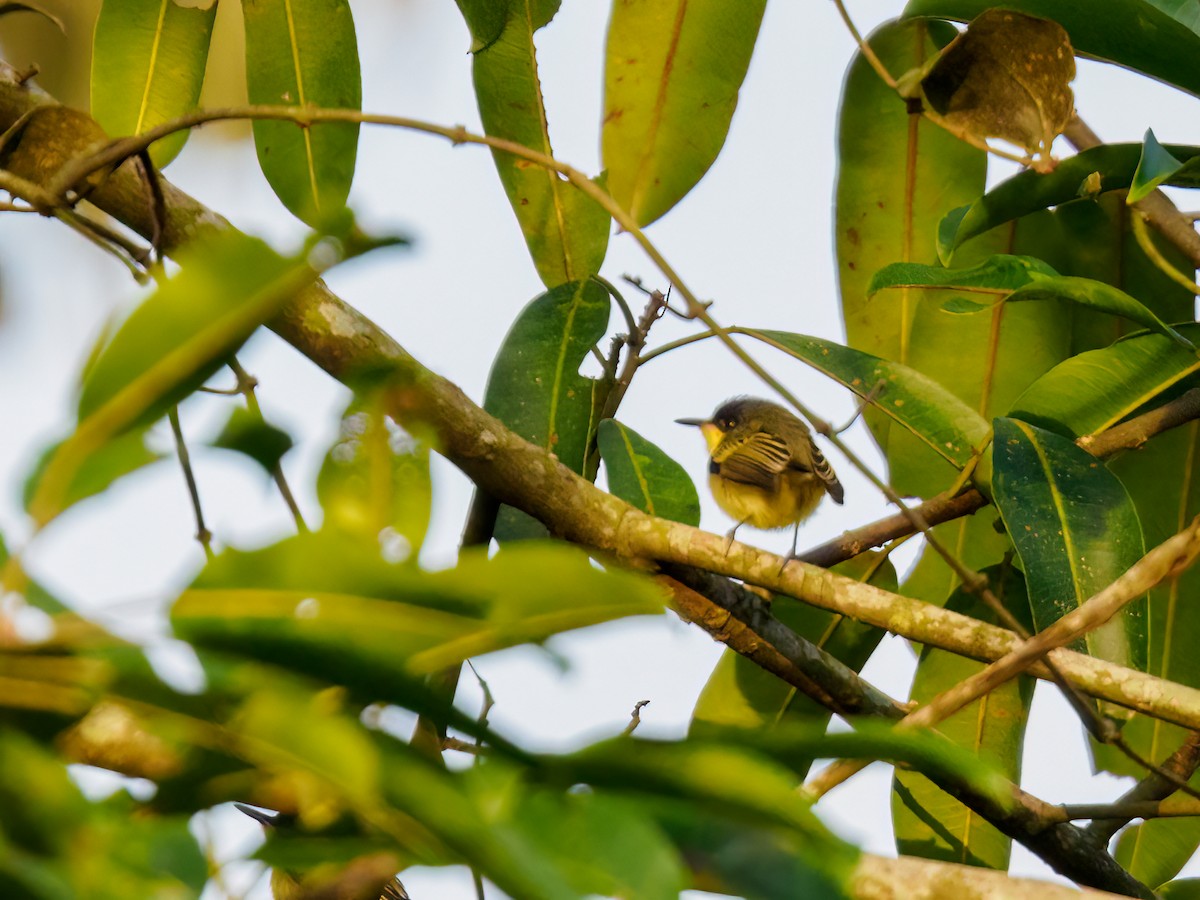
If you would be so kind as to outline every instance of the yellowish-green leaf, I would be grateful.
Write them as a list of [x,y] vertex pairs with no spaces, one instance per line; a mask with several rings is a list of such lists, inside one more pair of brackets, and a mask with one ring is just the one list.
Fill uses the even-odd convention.
[[374,669],[378,681],[412,678],[436,672],[469,658],[522,643],[541,641],[562,632],[626,616],[656,614],[665,609],[664,593],[648,578],[616,569],[598,570],[576,547],[540,542],[514,543],[489,560],[486,548],[463,553],[456,568],[432,573],[386,563],[375,545],[336,530],[299,536],[251,554],[228,550],[217,558],[177,600],[171,618],[177,634],[201,646],[234,651],[313,675],[338,679],[347,654],[356,657],[355,667]]
[[[1012,840],[978,814],[937,787],[917,771],[896,768],[893,780],[892,814],[899,853],[961,864],[1007,870]],[[999,687],[938,724],[938,731],[968,753],[993,763],[1012,782],[1020,781],[1021,751],[1033,688],[1033,680],[1023,676]],[[985,664],[933,648],[923,649],[909,698],[921,704],[983,669]],[[994,592],[1018,619],[1029,625],[1029,606],[1022,577],[1010,566],[984,570]],[[959,589],[947,603],[947,608],[984,621],[995,622],[996,615],[975,596]]]
[[611,195],[643,227],[661,217],[685,196],[711,166],[723,146],[752,53],[766,0],[741,0],[733,4],[720,0],[614,2],[607,40],[602,156]]
[[[381,393],[367,393],[352,404],[342,418],[339,438],[327,455],[317,480],[317,493],[326,516],[325,525],[342,529],[372,542],[382,542],[390,558],[414,558],[424,539],[432,510],[432,490],[429,468],[429,445],[401,427],[386,413]],[[398,539],[402,542],[399,546],[391,546]]]
[[[193,110],[197,106],[203,81],[217,3],[184,6],[177,0],[105,0],[101,7],[92,39],[91,113],[111,136],[136,135]],[[156,143],[150,150],[152,161],[161,168],[179,153],[189,134],[183,130]]]
[[[551,170],[503,151],[493,150],[493,159],[541,279],[549,289],[570,281],[581,281],[598,272],[606,252],[610,226],[609,214],[598,204]],[[534,43],[535,32],[551,19],[558,7],[558,0],[512,3],[502,33],[473,56],[473,79],[482,122],[487,135],[512,141],[549,156],[553,156]],[[463,10],[470,25],[472,18],[464,5]]]
[[[243,0],[248,97],[253,104],[361,110],[361,77],[354,25],[348,0]],[[344,209],[354,174],[359,128],[358,123],[324,123],[303,127],[283,121],[254,121],[253,130],[260,167],[277,196],[293,214],[315,228],[339,231],[348,220]]]
[[615,495],[649,514],[695,526],[699,526],[700,508],[695,486],[683,468],[658,447],[625,425],[613,419],[606,419],[600,422],[598,434],[598,447],[605,465],[609,489]]

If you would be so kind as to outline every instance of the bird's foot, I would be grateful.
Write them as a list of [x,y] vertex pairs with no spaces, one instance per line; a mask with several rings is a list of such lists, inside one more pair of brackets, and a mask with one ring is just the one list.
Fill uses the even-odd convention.
[[724,555],[727,556],[730,550],[735,537],[736,533],[744,522],[744,521],[738,523],[728,531],[725,537]]
[[777,574],[781,576],[786,569],[789,563],[800,558],[794,549],[784,556]]

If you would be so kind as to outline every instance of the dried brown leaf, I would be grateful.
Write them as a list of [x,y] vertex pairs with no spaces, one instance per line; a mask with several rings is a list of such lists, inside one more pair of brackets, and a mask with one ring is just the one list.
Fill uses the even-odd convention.
[[981,13],[936,59],[921,82],[926,105],[952,131],[981,140],[996,136],[1023,148],[1032,156],[1049,154],[1050,145],[1073,114],[1073,93],[1069,85],[1075,75],[1074,53],[1066,31],[1056,22],[1008,10],[992,9]]

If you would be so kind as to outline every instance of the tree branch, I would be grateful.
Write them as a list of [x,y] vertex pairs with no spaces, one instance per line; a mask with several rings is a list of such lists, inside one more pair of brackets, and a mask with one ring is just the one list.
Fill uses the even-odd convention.
[[[1156,772],[1151,772],[1117,800],[1107,815],[1092,816],[1093,820],[1086,830],[1090,838],[1099,845],[1103,845],[1133,818],[1141,814],[1125,815],[1122,810],[1129,804],[1164,800],[1177,790],[1176,783]],[[1195,773],[1200,764],[1200,733],[1192,731],[1184,742],[1159,768],[1185,782]]]
[[1014,897],[1033,898],[1037,900],[1116,900],[1118,895],[1096,890],[1074,888],[1030,879],[1014,878],[1003,872],[977,867],[902,856],[896,860],[863,853],[851,878],[850,889],[856,900],[894,900],[899,897],[915,900],[932,900],[951,897],[975,900],[1009,900]]

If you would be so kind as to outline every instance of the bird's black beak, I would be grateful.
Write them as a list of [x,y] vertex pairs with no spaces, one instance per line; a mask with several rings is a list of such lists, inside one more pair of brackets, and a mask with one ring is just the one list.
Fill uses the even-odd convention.
[[696,418],[682,418],[674,420],[677,424],[679,424],[696,427],[699,427],[707,423],[708,420]]
[[255,808],[239,802],[235,802],[234,805],[239,811],[262,824],[269,827],[277,824],[282,815],[281,813]]

